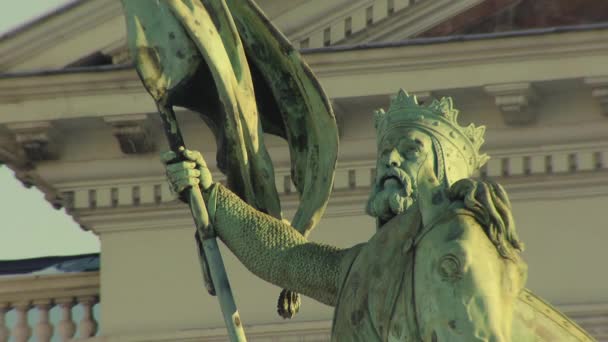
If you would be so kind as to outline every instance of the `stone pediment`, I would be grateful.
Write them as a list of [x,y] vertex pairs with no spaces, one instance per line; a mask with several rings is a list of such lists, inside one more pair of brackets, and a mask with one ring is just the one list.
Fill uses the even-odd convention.
[[[288,2],[273,0],[258,0],[258,4],[287,37],[291,39],[298,48],[314,48],[339,44],[355,44],[373,41],[388,41],[410,37],[424,31],[453,16],[483,1],[481,0],[464,0],[460,1],[440,0],[413,1],[409,0],[298,0]],[[121,3],[114,0],[83,0],[70,3],[48,14],[7,33],[0,37],[0,73],[56,69],[67,67],[94,66],[125,63],[129,60],[126,51],[125,26]]]
[[[275,0],[257,0],[260,6],[274,23],[299,48],[317,48],[333,45],[352,45],[379,42],[392,42],[414,37],[426,37],[484,33],[545,27],[585,24],[608,21],[608,5],[603,2],[588,0],[565,1],[540,1],[548,4],[541,6],[533,1],[495,0],[330,0],[296,0],[288,2]],[[0,37],[0,73],[55,69],[67,67],[108,65],[125,63],[129,60],[126,48],[124,19],[120,2],[113,0],[83,0],[70,3]]]

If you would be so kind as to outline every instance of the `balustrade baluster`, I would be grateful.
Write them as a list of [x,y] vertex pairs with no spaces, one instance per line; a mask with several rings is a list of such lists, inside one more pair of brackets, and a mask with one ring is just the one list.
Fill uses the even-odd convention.
[[27,342],[31,335],[31,329],[28,322],[28,312],[30,308],[30,302],[21,302],[19,303],[14,303],[13,306],[15,308],[17,316],[17,321],[13,329],[13,336],[16,342]]
[[37,308],[40,317],[38,322],[35,328],[35,335],[38,342],[49,342],[53,334],[53,327],[49,321],[49,311],[52,306],[52,301],[49,299],[45,300],[34,301],[33,305]]
[[61,320],[58,325],[58,331],[62,341],[66,342],[70,340],[74,335],[76,330],[76,326],[73,320],[72,315],[72,309],[74,305],[74,297],[69,297],[67,298],[59,298],[55,300],[55,303],[59,305],[61,309],[62,315]]
[[0,303],[0,342],[7,342],[9,337],[10,337],[10,331],[6,325],[5,315],[10,309],[10,307],[8,303]]
[[84,310],[83,317],[79,324],[80,334],[80,338],[92,337],[96,335],[98,325],[93,315],[93,307],[97,301],[96,297],[92,296],[87,296],[78,298],[78,303],[82,305]]

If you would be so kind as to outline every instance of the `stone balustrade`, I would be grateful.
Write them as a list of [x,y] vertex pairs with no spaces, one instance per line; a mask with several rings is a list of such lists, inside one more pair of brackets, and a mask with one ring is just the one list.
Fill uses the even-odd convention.
[[87,338],[95,336],[98,332],[98,323],[96,319],[95,308],[99,301],[99,272],[94,272],[47,275],[28,275],[4,277],[0,278],[0,342],[14,341],[19,342],[29,341],[46,342],[53,340],[69,341],[76,337],[81,338]]

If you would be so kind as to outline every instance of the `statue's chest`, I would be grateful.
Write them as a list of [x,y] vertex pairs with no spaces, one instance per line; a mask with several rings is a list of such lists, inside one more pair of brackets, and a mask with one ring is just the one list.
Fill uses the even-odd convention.
[[420,223],[418,211],[414,210],[412,214],[406,215],[395,222],[390,222],[363,247],[351,267],[342,287],[335,315],[332,335],[334,341],[405,341],[416,340],[412,335],[415,330],[415,322],[412,311],[413,305],[407,305],[413,297],[410,291],[414,257],[411,247]]

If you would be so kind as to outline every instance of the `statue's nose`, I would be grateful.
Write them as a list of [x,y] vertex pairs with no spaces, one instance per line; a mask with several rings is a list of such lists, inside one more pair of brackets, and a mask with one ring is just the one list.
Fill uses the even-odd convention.
[[399,167],[401,164],[401,156],[397,150],[395,149],[393,149],[390,153],[387,161],[388,167]]

